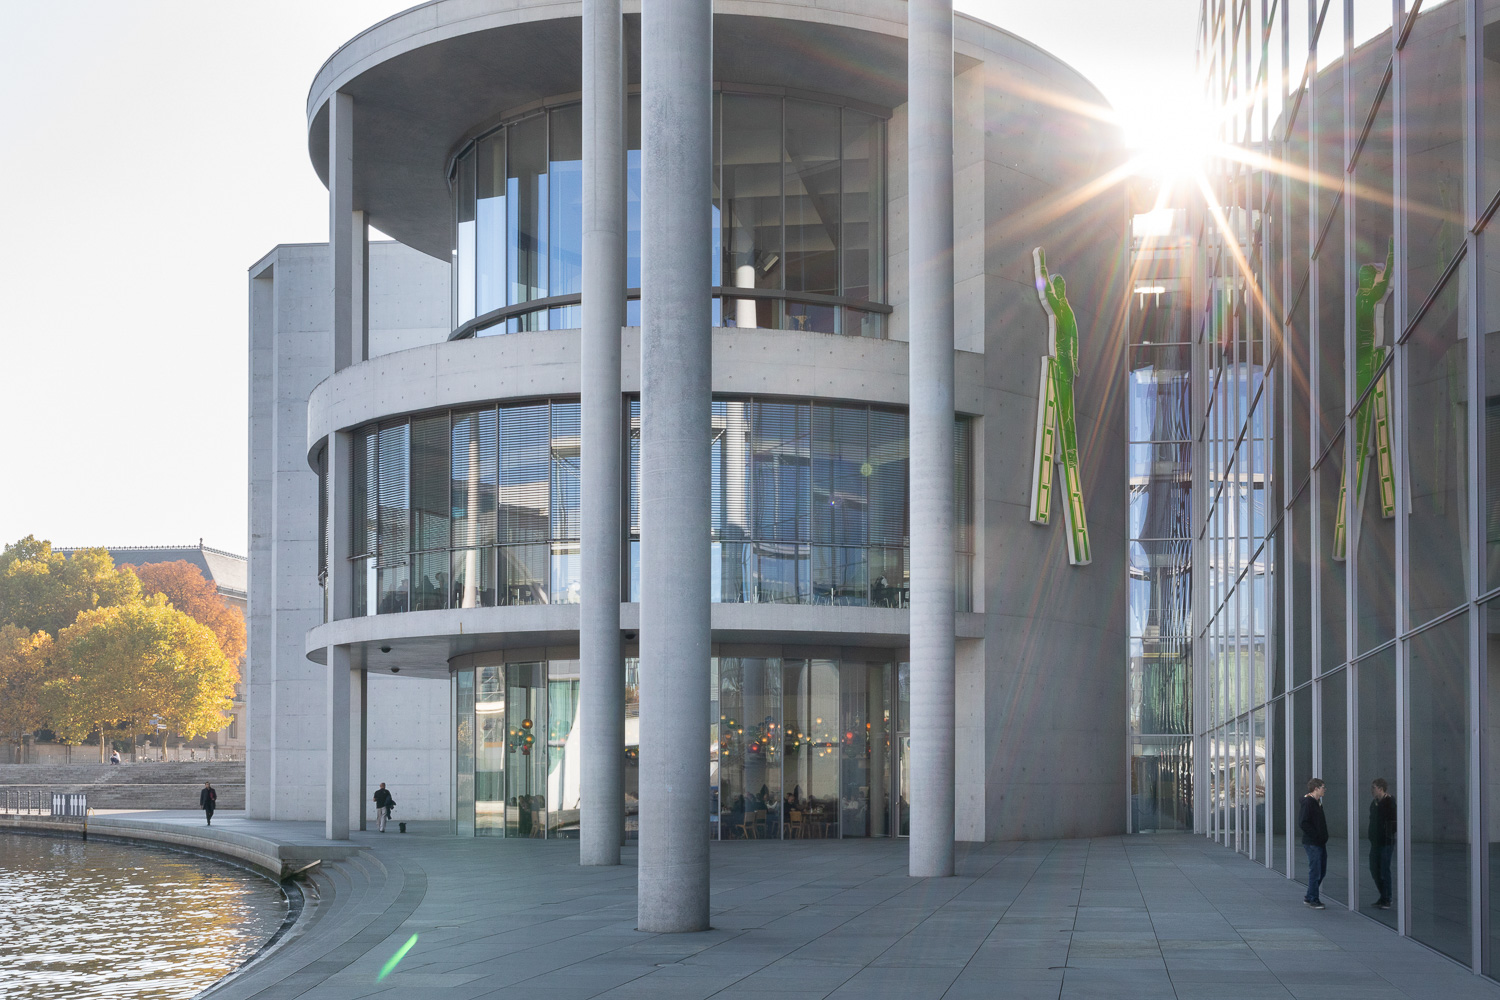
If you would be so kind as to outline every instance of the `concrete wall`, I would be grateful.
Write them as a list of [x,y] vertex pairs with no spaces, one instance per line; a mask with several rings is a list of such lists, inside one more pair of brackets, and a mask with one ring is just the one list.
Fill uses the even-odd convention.
[[[318,482],[307,461],[307,401],[315,386],[332,373],[330,274],[327,245],[280,246],[251,269],[250,551],[247,680],[246,808],[253,818],[301,820],[322,819],[327,751],[325,667],[306,658],[303,639],[322,619],[322,591],[318,582]],[[381,678],[371,684],[368,749],[370,780],[404,784],[403,819],[448,817],[448,693],[446,683]],[[371,245],[371,347],[393,348],[447,337],[449,300],[446,268],[397,243]]]
[[394,241],[382,241],[369,244],[369,355],[374,357],[422,345],[445,342],[451,330],[450,266],[427,255],[416,252]]
[[[982,161],[966,166],[962,190],[982,185],[984,204],[985,405],[977,442],[984,486],[980,551],[985,638],[986,839],[1079,837],[1126,831],[1126,692],[1125,557],[1127,477],[1125,367],[1128,202],[1119,186],[1078,204],[1077,191],[1115,166],[1121,153],[1115,133],[1094,120],[1038,102],[1024,69],[997,55],[984,65]],[[1077,425],[1093,560],[1088,567],[1069,566],[1060,494],[1055,496],[1051,526],[1030,525],[1028,515],[1039,367],[1047,345],[1047,321],[1035,290],[1032,248],[1045,247],[1050,271],[1064,276],[1080,328],[1080,372],[1076,386]],[[1081,84],[1062,79],[1048,84],[1079,100],[1092,99]]]

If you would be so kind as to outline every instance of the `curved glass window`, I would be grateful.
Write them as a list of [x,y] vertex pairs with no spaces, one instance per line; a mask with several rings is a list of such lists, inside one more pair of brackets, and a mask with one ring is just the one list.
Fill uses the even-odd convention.
[[[355,431],[350,502],[357,615],[471,607],[577,603],[581,593],[580,531],[579,402],[554,400],[442,411],[369,425]],[[903,410],[867,405],[740,397],[716,399],[712,405],[712,601],[727,603],[790,603],[901,608],[907,605],[909,564],[907,417]],[[960,611],[971,607],[972,521],[969,421],[955,421],[956,597]],[[629,600],[639,600],[640,479],[639,400],[630,401],[629,452]]]
[[[756,656],[719,655],[711,658],[711,740],[706,760],[711,792],[710,822],[715,840],[800,840],[905,835],[908,794],[904,761],[910,737],[902,738],[909,703],[896,695],[907,671],[893,650],[839,659],[783,657],[776,648],[760,647]],[[454,673],[457,764],[456,828],[464,834],[513,838],[575,839],[580,833],[582,721],[579,712],[579,666],[576,658],[503,662],[462,669]],[[625,658],[624,801],[627,839],[638,839],[639,659]]]
[[[713,323],[717,326],[785,328],[872,337],[885,336],[884,229],[884,121],[872,115],[835,105],[763,95],[716,95],[713,171]],[[485,134],[460,155],[451,174],[455,209],[453,293],[458,336],[578,327],[580,320],[582,212],[581,108],[574,103],[534,113]],[[627,323],[639,325],[641,152],[639,97],[629,100],[628,155]]]

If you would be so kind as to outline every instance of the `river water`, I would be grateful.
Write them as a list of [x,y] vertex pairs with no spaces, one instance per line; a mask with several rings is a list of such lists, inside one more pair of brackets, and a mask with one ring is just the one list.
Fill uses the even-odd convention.
[[0,833],[0,996],[7,1000],[50,1000],[54,998],[111,998],[115,1000],[188,999],[250,958],[281,925],[287,912],[287,899],[273,882],[226,864],[164,849]]

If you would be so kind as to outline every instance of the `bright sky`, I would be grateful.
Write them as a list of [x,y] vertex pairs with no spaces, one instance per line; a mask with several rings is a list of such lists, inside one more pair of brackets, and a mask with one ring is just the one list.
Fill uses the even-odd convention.
[[[267,0],[252,5],[180,0],[78,0],[72,3],[0,3],[0,188],[6,195],[0,254],[0,544],[32,533],[61,545],[206,544],[240,553],[247,552],[247,267],[278,243],[326,241],[327,197],[306,156],[304,101],[315,72],[338,46],[365,27],[410,5],[402,0]],[[959,0],[958,7],[1037,43],[1090,77],[1128,121],[1149,123],[1191,88],[1197,0]]]

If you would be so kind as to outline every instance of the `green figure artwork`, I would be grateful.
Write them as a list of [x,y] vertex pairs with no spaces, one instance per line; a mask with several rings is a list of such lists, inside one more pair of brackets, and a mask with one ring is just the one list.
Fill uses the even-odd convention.
[[1037,293],[1048,319],[1048,346],[1041,365],[1030,516],[1031,523],[1049,525],[1054,469],[1060,463],[1064,482],[1064,513],[1070,563],[1075,566],[1089,565],[1091,556],[1080,471],[1073,390],[1078,372],[1078,330],[1075,315],[1067,299],[1064,278],[1048,272],[1043,248],[1032,250]]
[[[1355,294],[1355,398],[1363,397],[1390,349],[1383,345],[1383,303],[1390,293],[1394,264],[1394,242],[1392,238],[1383,268],[1373,264],[1361,265],[1358,271],[1358,288]],[[1382,375],[1368,401],[1361,405],[1355,421],[1355,512],[1362,511],[1370,457],[1374,457],[1379,485],[1382,517],[1394,518],[1394,488],[1389,425],[1388,376]],[[1346,468],[1341,475],[1333,543],[1333,559],[1342,561],[1347,557],[1348,533],[1345,517],[1348,472]]]

